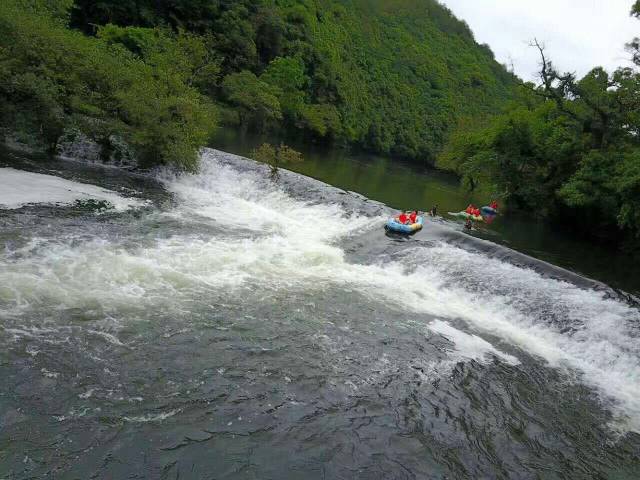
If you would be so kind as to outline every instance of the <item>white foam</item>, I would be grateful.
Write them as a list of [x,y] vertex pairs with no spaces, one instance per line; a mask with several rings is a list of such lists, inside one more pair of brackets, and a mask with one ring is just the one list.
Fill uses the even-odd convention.
[[519,364],[519,360],[515,357],[505,353],[497,349],[488,342],[477,336],[465,333],[453,327],[449,323],[439,320],[429,323],[429,329],[442,335],[452,342],[456,351],[459,355],[461,359],[472,359],[483,363],[487,362],[490,356],[496,356],[500,358],[511,365],[515,365]]
[[50,378],[58,378],[60,374],[59,372],[52,372],[48,370],[45,368],[41,368],[41,372],[43,376]]
[[107,341],[109,343],[119,346],[127,346],[121,342],[115,335],[105,332],[102,331],[88,330],[88,332],[101,337]]
[[0,168],[0,208],[9,209],[14,209],[31,204],[42,204],[65,205],[71,204],[77,200],[88,200],[105,201],[112,205],[115,210],[122,211],[134,207],[138,207],[147,203],[140,200],[129,198],[125,198],[115,192],[93,185],[76,182],[54,176],[18,170],[11,168]]
[[[345,236],[354,231],[361,230],[372,223],[372,219],[348,214],[339,206],[334,204],[303,202],[292,198],[277,187],[274,183],[251,172],[241,173],[230,167],[219,163],[211,150],[205,150],[201,163],[201,171],[198,175],[164,176],[165,184],[169,190],[177,194],[181,201],[177,211],[190,216],[199,216],[213,221],[217,224],[233,229],[251,230],[265,234],[279,234],[284,241],[301,243],[310,242],[318,248],[324,242]],[[385,219],[374,219],[381,222]]]
[[87,390],[86,392],[78,395],[79,398],[82,399],[87,399],[93,396],[95,389],[92,388],[92,389]]
[[170,411],[153,414],[148,414],[137,416],[126,416],[122,419],[128,422],[138,423],[159,422],[171,417],[182,411],[182,409],[175,409]]
[[[583,381],[597,389],[614,410],[624,428],[640,431],[640,345],[633,331],[640,322],[638,311],[614,300],[604,298],[604,294],[580,289],[566,282],[544,278],[535,272],[446,245],[437,248],[414,250],[404,263],[398,262],[384,266],[364,266],[339,271],[344,280],[355,285],[362,294],[375,298],[385,298],[388,303],[402,309],[449,318],[463,319],[472,328],[496,336],[545,360],[551,365],[579,375]],[[571,331],[562,331],[569,325]],[[410,273],[408,263],[414,268]]]

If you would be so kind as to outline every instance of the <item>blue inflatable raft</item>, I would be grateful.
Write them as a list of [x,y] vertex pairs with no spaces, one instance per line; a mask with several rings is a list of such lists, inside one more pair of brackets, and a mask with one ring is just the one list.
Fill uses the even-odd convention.
[[422,229],[424,220],[422,216],[418,216],[415,223],[411,224],[402,224],[394,218],[389,219],[385,225],[385,229],[396,233],[409,234],[414,233]]
[[495,215],[497,214],[497,210],[489,206],[484,206],[480,208],[483,215]]

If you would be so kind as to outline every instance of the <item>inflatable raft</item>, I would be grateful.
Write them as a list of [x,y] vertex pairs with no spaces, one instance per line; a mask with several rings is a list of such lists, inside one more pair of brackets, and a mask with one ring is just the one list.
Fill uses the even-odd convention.
[[483,215],[495,215],[498,213],[497,210],[489,206],[484,206],[480,208]]
[[396,233],[409,234],[414,233],[422,229],[423,227],[424,220],[422,216],[418,216],[415,223],[411,224],[402,224],[394,218],[389,219],[385,225],[385,230],[391,231]]
[[449,214],[450,215],[455,217],[470,218],[475,221],[483,221],[483,217],[481,216],[475,216],[463,211],[460,212],[448,212]]

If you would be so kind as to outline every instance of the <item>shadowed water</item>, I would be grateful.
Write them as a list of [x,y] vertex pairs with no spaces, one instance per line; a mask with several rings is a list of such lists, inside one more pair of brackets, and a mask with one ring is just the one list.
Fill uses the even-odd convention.
[[444,221],[428,221],[424,231],[410,239],[385,235],[382,227],[391,210],[384,205],[287,172],[274,184],[263,167],[213,150],[205,152],[201,174],[177,176],[161,171],[152,179],[61,162],[32,163],[24,158],[5,158],[3,166],[52,174],[110,189],[133,206],[122,212],[83,200],[64,206],[30,205],[0,212],[0,227],[4,248],[0,256],[0,478],[275,478],[470,478],[607,478],[636,479],[640,474],[640,359],[638,310],[606,287],[498,247],[473,241]]

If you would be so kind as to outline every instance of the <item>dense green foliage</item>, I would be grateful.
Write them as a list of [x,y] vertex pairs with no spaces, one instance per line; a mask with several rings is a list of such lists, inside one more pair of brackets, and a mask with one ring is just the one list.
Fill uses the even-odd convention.
[[495,61],[489,47],[477,45],[468,27],[435,0],[139,0],[135,2],[76,0],[71,24],[91,35],[97,25],[115,24],[124,27],[137,27],[142,30],[162,26],[206,36],[210,53],[218,59],[221,74],[206,92],[225,105],[225,121],[257,130],[278,130],[320,141],[350,143],[378,152],[431,160],[444,142],[449,129],[460,115],[483,115],[497,112],[512,93],[517,80]]
[[310,140],[354,144],[375,151],[431,161],[446,139],[447,132],[459,116],[495,113],[512,94],[516,79],[496,63],[489,48],[476,44],[468,28],[435,0],[139,0],[130,3],[118,0],[5,0],[0,7],[0,127],[25,143],[42,145],[52,150],[60,138],[68,139],[79,131],[100,144],[106,158],[125,143],[133,147],[139,158],[148,164],[171,163],[193,169],[198,147],[204,145],[213,127],[212,103],[217,103],[223,121],[250,129],[304,136]]
[[[610,74],[599,66],[579,80],[572,74],[559,74],[544,56],[544,49],[538,45],[542,58],[539,86],[525,85],[518,101],[505,112],[480,125],[472,120],[461,122],[438,159],[438,166],[457,172],[470,188],[481,188],[494,195],[500,196],[512,207],[533,211],[538,215],[561,221],[580,231],[606,239],[627,240],[634,244],[640,241],[640,73],[634,68],[621,68]],[[628,45],[636,64],[640,65],[637,39]],[[632,14],[640,16],[640,2],[636,2]]]
[[5,0],[0,6],[0,127],[18,137],[24,144],[42,144],[52,150],[58,139],[66,133],[80,131],[103,145],[103,155],[110,156],[123,139],[134,148],[143,164],[172,163],[185,168],[195,168],[198,148],[206,142],[212,123],[212,111],[208,101],[192,85],[208,80],[199,78],[199,70],[206,70],[208,53],[201,39],[185,33],[176,34],[162,29],[126,29],[110,26],[99,29],[97,39],[66,28],[68,2],[64,0]]

